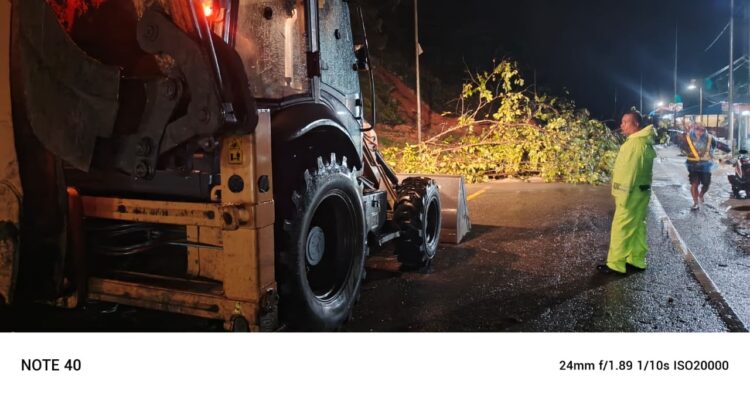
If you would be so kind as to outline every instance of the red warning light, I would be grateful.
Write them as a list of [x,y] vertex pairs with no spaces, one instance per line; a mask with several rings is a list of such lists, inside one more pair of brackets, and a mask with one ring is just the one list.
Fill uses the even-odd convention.
[[212,17],[213,13],[214,13],[213,6],[213,1],[203,1],[203,9],[205,17],[209,18]]

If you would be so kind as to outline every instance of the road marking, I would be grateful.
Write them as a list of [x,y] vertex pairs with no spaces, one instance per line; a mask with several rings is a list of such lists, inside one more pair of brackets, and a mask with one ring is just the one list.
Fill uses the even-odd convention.
[[487,191],[487,189],[483,189],[481,190],[468,196],[466,200],[469,201],[473,200],[474,199],[482,194]]

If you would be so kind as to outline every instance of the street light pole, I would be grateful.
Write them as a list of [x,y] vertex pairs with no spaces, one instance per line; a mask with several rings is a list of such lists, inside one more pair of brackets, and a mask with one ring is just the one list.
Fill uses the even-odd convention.
[[699,84],[696,79],[691,79],[689,86],[686,88],[689,90],[693,90],[698,89],[699,91],[699,115],[700,121],[702,124],[703,120],[703,81]]
[[728,135],[731,152],[733,156],[736,154],[736,147],[734,139],[734,127],[735,123],[734,118],[733,102],[734,100],[733,96],[734,92],[734,75],[733,71],[734,67],[734,56],[733,52],[734,40],[734,0],[731,0],[730,5],[730,25],[729,48],[729,71],[728,104],[729,130]]
[[422,143],[421,108],[420,74],[420,52],[418,22],[418,0],[414,0],[414,25],[415,47],[416,69],[416,86],[417,108],[417,127],[418,143]]

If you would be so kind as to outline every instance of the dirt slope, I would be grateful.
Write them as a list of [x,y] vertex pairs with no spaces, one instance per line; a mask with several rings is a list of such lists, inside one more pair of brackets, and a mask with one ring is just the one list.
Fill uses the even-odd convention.
[[[376,78],[381,80],[393,88],[389,94],[399,104],[399,116],[406,122],[400,125],[391,126],[379,124],[377,130],[379,135],[393,141],[402,142],[416,142],[417,134],[416,128],[417,108],[416,91],[408,86],[396,75],[383,68],[378,68],[374,70]],[[455,124],[455,119],[443,116],[431,109],[429,105],[422,101],[421,114],[423,139],[438,133],[444,129]]]

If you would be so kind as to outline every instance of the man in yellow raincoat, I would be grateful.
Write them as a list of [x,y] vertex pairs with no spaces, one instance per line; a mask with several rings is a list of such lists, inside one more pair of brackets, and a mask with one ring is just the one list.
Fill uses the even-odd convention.
[[623,115],[621,123],[622,134],[627,137],[620,149],[615,162],[612,179],[612,192],[616,207],[611,229],[610,244],[606,265],[601,265],[597,268],[604,273],[615,273],[626,274],[627,265],[643,270],[647,267],[645,259],[648,248],[647,240],[646,219],[651,191],[653,161],[657,154],[653,148],[655,131],[652,125],[642,127],[644,123],[639,112],[632,111]]

